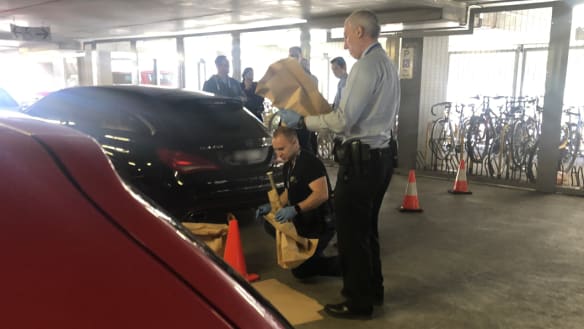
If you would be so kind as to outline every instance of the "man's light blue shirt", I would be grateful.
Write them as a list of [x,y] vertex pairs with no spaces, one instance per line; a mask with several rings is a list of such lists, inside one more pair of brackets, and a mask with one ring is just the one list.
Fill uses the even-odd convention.
[[368,144],[372,149],[387,147],[400,102],[400,84],[396,68],[390,61],[382,47],[377,43],[373,43],[366,50],[358,61],[354,64],[348,77],[346,86],[343,91],[338,109],[325,115],[309,116],[305,117],[305,123],[308,129],[314,131],[332,131],[345,141],[359,139],[363,143]]
[[342,93],[343,89],[345,88],[348,76],[348,75],[349,74],[345,73],[340,77],[340,79],[337,86],[337,91],[333,104],[333,110],[336,110],[339,106]]

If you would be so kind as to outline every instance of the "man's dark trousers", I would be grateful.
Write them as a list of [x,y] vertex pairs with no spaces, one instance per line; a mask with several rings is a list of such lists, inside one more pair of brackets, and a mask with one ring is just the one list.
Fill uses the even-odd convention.
[[[390,149],[370,150],[370,160],[360,162],[359,167],[352,163],[340,164],[335,189],[334,205],[337,224],[338,244],[343,276],[343,293],[347,299],[348,305],[356,311],[366,311],[371,310],[374,298],[383,298],[383,281],[381,266],[378,227],[378,216],[384,195],[390,182],[393,172]],[[357,172],[357,166],[361,169]]]

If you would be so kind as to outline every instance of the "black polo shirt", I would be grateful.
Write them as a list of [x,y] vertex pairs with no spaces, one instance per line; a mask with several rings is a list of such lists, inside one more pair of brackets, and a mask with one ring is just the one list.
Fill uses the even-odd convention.
[[[322,162],[312,154],[303,149],[296,159],[293,168],[291,161],[285,163],[283,169],[285,186],[288,191],[288,198],[290,205],[294,205],[306,199],[312,192],[309,186],[310,183],[322,177],[326,177],[328,179],[326,170]],[[315,209],[308,211],[304,211],[296,216],[293,221],[298,232],[302,236],[310,238],[317,238],[326,231],[327,219],[331,214],[330,203],[327,201]]]

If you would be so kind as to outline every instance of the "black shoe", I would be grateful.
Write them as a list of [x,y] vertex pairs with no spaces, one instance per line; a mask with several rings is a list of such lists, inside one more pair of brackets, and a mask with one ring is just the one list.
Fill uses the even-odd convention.
[[[384,303],[384,297],[383,293],[378,293],[380,294],[375,294],[373,298],[372,303],[375,306],[382,306]],[[341,290],[341,295],[346,298],[348,298],[343,288],[343,290]]]
[[346,302],[336,304],[327,304],[324,309],[327,314],[333,317],[339,318],[350,319],[370,319],[372,314],[372,307],[364,309],[360,309],[358,310],[350,307]]

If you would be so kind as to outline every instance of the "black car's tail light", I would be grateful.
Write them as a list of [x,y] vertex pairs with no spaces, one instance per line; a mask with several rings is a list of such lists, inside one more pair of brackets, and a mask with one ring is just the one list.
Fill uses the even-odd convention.
[[179,151],[164,149],[158,149],[157,154],[161,161],[176,171],[182,174],[187,174],[195,172],[219,170],[219,167],[214,163],[200,156],[192,154],[189,154]]

